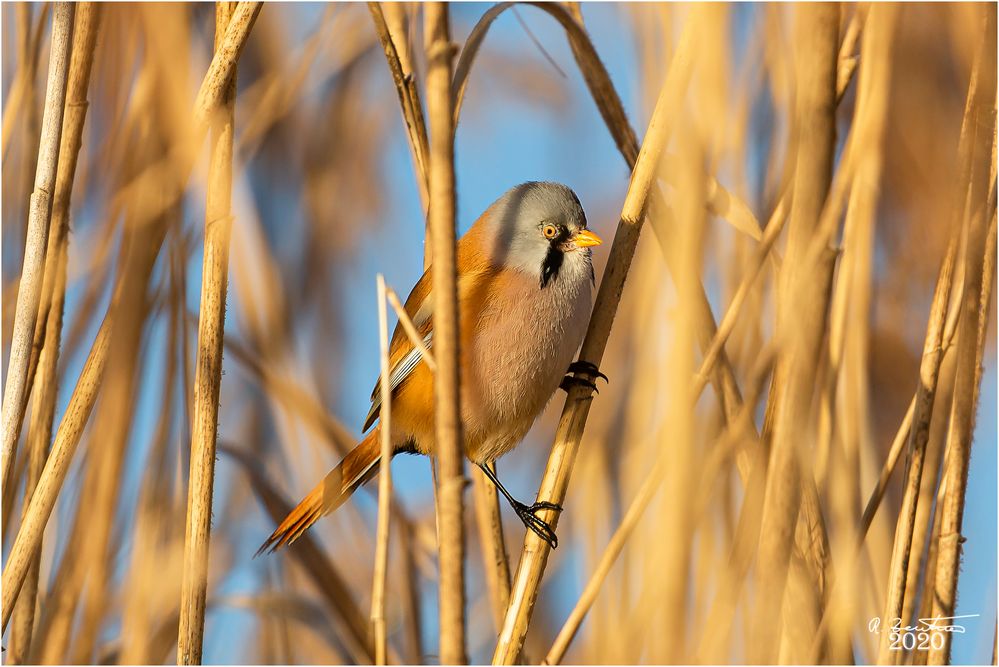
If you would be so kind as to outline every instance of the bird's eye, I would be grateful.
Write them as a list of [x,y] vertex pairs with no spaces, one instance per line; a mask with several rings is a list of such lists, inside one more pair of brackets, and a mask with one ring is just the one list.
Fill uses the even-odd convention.
[[558,233],[557,228],[553,225],[549,224],[545,224],[542,229],[542,233],[546,239],[552,239],[556,237]]

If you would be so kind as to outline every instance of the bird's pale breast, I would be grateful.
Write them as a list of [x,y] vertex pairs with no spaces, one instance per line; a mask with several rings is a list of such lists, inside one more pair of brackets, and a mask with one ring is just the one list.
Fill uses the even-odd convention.
[[582,340],[590,309],[590,284],[588,280],[556,280],[543,289],[539,287],[537,279],[515,270],[503,270],[490,281],[481,306],[470,345],[464,355],[462,409],[466,431],[468,457],[476,462],[495,459],[518,444],[557,389]]

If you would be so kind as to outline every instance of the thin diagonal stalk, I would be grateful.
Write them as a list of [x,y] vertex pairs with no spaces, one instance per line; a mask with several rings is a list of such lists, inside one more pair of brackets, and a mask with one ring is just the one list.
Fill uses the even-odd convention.
[[[211,525],[212,504],[224,332],[224,323],[228,273],[229,244],[232,224],[231,208],[234,113],[237,75],[235,67],[222,88],[219,109],[209,120],[211,127],[211,152],[207,195],[197,360],[195,380],[189,485],[178,641],[178,664],[200,664],[202,655]],[[220,52],[237,3],[216,2],[215,49]]]
[[460,405],[459,329],[457,295],[454,147],[452,100],[450,92],[453,55],[447,4],[434,2],[425,6],[425,42],[428,62],[427,91],[430,132],[429,220],[433,253],[432,284],[434,303],[434,347],[438,369],[435,375],[435,453],[439,461],[438,516],[440,579],[440,658],[442,664],[466,664],[464,602],[464,529],[463,516],[464,462]]
[[[640,233],[648,198],[659,169],[659,162],[690,77],[692,44],[695,30],[689,22],[684,31],[661,91],[633,172],[605,272],[598,291],[592,316],[580,355],[581,359],[598,365],[603,355]],[[493,664],[513,664],[522,648],[551,547],[529,530],[511,591],[511,599],[493,658]],[[539,490],[538,499],[559,504],[563,503],[592,399],[592,389],[579,382],[571,387],[564,406],[549,461]],[[546,519],[555,528],[558,517],[549,511]]]
[[[392,76],[398,96],[416,173],[418,187],[424,212],[428,211],[429,195],[429,158],[430,146],[416,79],[408,53],[409,43],[397,44],[386,20],[385,11],[396,12],[406,11],[392,3],[392,8],[377,2],[369,2],[368,6]],[[430,253],[426,254],[425,269],[429,264]]]
[[14,459],[29,392],[28,368],[42,288],[44,265],[63,123],[64,105],[76,5],[64,1],[56,5],[53,16],[48,78],[33,192],[30,198],[26,240],[13,327],[13,335],[3,398],[2,421],[3,436],[2,463],[2,485],[5,489],[11,486]]
[[82,433],[94,405],[107,361],[108,344],[110,336],[110,318],[106,317],[101,326],[56,434],[52,447],[34,493],[26,510],[3,571],[2,586],[3,625],[5,629],[18,594],[34,556],[38,553],[45,525],[48,521]]
[[422,360],[432,372],[436,372],[437,367],[432,355],[423,340],[394,290],[390,287],[386,287],[386,297],[396,313],[400,324],[410,341],[420,352]]

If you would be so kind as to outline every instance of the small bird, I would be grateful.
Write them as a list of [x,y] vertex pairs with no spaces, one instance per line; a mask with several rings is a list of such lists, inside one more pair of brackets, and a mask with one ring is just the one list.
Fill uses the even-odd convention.
[[[590,248],[603,242],[587,226],[584,212],[575,193],[565,185],[549,182],[528,182],[510,189],[489,207],[458,242],[456,255],[460,343],[461,405],[465,456],[489,477],[526,525],[554,548],[558,544],[553,528],[536,514],[542,510],[562,511],[560,506],[542,501],[529,506],[514,499],[487,465],[518,445],[558,388],[578,381],[592,387],[596,377],[607,378],[588,362],[570,363],[581,343],[589,319],[594,278]],[[433,454],[435,443],[434,383],[432,373],[399,324],[391,339],[389,359],[392,396],[391,441],[395,453]],[[321,517],[340,507],[359,486],[376,475],[381,454],[379,424],[295,507],[257,552],[273,551],[293,542]],[[433,304],[430,266],[408,296],[404,307],[428,349],[433,347]],[[367,431],[378,418],[381,405],[380,380],[371,395],[371,406],[362,431]]]

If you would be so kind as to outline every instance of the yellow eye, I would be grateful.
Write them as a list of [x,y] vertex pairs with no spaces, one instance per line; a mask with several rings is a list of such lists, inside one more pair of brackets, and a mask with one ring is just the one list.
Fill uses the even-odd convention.
[[543,234],[546,239],[552,239],[556,237],[558,233],[557,228],[553,225],[547,224],[543,226],[542,231]]

